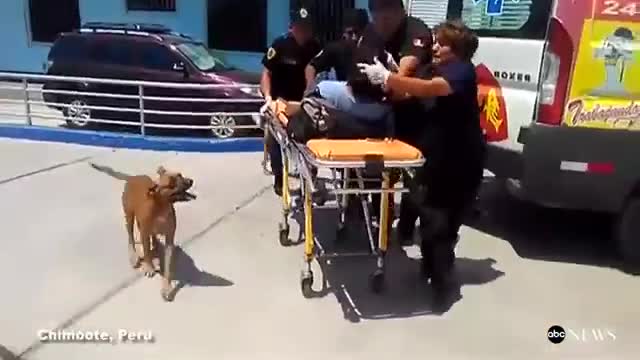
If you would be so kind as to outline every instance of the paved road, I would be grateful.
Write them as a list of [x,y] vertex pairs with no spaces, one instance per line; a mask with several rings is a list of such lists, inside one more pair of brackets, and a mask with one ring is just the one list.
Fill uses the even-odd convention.
[[[413,247],[396,249],[390,254],[388,291],[382,296],[370,295],[365,281],[374,263],[353,258],[315,264],[317,299],[302,299],[299,288],[302,247],[280,247],[276,234],[279,204],[260,168],[261,154],[184,154],[118,150],[55,144],[0,140],[0,151],[5,154],[0,173],[0,208],[4,249],[0,254],[4,296],[0,297],[0,357],[25,353],[23,359],[258,359],[380,359],[399,358],[470,359],[635,359],[640,348],[639,278],[619,270],[606,241],[607,221],[599,216],[540,210],[525,206],[501,196],[495,184],[486,185],[481,205],[488,212],[472,226],[465,226],[457,254],[462,296],[444,316],[430,313],[429,290],[417,280],[417,250]],[[180,254],[178,277],[191,283],[179,291],[174,303],[164,303],[159,296],[160,278],[145,279],[127,266],[124,231],[119,201],[122,183],[89,169],[89,160],[130,173],[152,173],[159,164],[178,169],[196,180],[197,201],[178,206]],[[57,328],[82,331],[104,331],[117,337],[119,329],[153,333],[154,342],[99,344],[40,343],[37,330]],[[597,342],[590,338],[583,344],[572,338],[556,346],[546,340],[546,330],[555,323],[578,332],[595,328],[612,330],[617,339]],[[319,240],[331,247],[333,215],[319,210],[316,217]],[[348,247],[365,249],[361,237],[352,237]],[[329,290],[321,292],[322,279],[329,281]]]

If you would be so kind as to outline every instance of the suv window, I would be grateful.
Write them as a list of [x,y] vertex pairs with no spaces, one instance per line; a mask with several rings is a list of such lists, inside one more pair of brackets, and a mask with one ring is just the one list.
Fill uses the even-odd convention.
[[536,39],[541,40],[545,38],[554,0],[448,0],[447,18],[460,18],[481,37],[493,37],[527,39]]
[[170,70],[176,61],[176,60],[171,51],[166,47],[159,44],[149,43],[138,44],[137,49],[139,53],[139,59],[140,65],[146,68],[156,70]]
[[91,59],[96,62],[111,65],[130,66],[134,65],[133,43],[128,41],[113,39],[105,40],[97,41],[92,43],[91,55]]
[[86,57],[87,51],[87,43],[86,38],[74,36],[62,36],[53,45],[48,57],[51,60],[82,61]]

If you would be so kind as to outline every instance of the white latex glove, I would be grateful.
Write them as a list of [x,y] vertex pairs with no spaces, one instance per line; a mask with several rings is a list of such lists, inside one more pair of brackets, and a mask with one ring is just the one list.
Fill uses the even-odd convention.
[[373,65],[364,63],[358,63],[357,65],[361,73],[365,74],[369,80],[371,84],[376,85],[385,85],[390,75],[390,71],[386,69],[382,63],[375,57]]
[[267,111],[270,107],[272,103],[272,99],[270,96],[266,96],[268,97],[265,97],[265,103],[260,109],[260,113],[261,115],[265,115]]
[[399,70],[399,66],[395,61],[393,57],[390,53],[386,52],[387,58],[386,62],[390,71],[394,72],[398,72]]

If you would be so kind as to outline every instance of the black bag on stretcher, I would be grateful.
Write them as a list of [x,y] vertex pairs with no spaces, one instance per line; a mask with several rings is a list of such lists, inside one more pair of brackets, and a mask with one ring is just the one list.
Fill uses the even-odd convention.
[[333,139],[346,139],[385,138],[393,136],[393,118],[390,112],[384,115],[385,119],[378,121],[363,120],[345,112],[335,108],[327,101],[319,97],[311,96],[303,99],[300,104],[300,109],[289,119],[287,127],[287,132],[290,138],[295,141],[301,143],[305,143],[309,140],[322,138]]

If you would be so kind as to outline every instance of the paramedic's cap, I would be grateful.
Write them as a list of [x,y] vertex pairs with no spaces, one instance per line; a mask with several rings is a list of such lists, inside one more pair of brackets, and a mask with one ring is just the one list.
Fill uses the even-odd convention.
[[404,9],[404,4],[403,0],[369,0],[368,7],[370,12],[374,12],[393,9]]
[[312,26],[312,21],[310,11],[306,8],[301,8],[291,13],[291,24],[293,25]]
[[358,31],[362,31],[369,23],[369,16],[367,10],[363,9],[352,9],[345,12],[343,22],[343,27],[346,28],[350,27],[354,28]]

